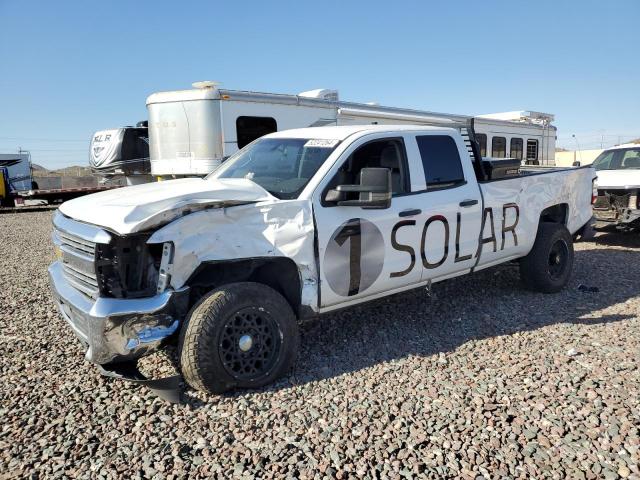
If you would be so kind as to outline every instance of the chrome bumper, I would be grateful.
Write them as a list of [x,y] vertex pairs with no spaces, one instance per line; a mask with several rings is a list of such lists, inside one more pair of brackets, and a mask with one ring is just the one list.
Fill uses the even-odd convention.
[[63,317],[69,324],[78,338],[87,346],[86,359],[92,363],[101,364],[131,360],[142,356],[157,348],[162,341],[175,333],[187,312],[188,304],[188,288],[177,291],[169,290],[153,297],[137,299],[117,299],[100,297],[93,299],[85,295],[71,285],[63,274],[62,262],[56,261],[48,268],[51,287],[55,300]]

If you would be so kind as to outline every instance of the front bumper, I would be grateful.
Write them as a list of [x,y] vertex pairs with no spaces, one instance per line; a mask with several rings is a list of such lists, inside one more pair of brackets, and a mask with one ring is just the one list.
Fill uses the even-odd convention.
[[188,288],[177,291],[169,290],[153,297],[134,299],[120,299],[99,297],[95,300],[85,295],[71,285],[64,276],[61,262],[56,261],[49,268],[50,283],[55,300],[64,319],[69,323],[75,334],[87,348],[86,360],[100,365],[131,360],[141,357],[157,348],[164,340],[176,332],[188,309]]

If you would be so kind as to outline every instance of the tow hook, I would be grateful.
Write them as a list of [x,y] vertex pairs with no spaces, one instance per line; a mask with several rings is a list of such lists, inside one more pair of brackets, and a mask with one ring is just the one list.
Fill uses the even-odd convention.
[[181,375],[176,375],[158,379],[149,379],[139,370],[136,361],[101,365],[96,365],[103,376],[114,378],[131,382],[146,387],[159,397],[170,403],[177,404],[182,403],[181,395],[183,390],[182,387],[182,379]]

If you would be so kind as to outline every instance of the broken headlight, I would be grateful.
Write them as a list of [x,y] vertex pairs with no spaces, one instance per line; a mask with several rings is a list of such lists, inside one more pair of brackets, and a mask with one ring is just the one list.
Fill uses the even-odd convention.
[[162,246],[162,255],[160,263],[157,284],[157,293],[161,293],[165,291],[169,285],[171,279],[173,260],[173,254],[174,250],[173,243],[169,242],[165,242]]
[[96,273],[101,296],[117,298],[138,298],[151,296],[155,294],[158,281],[158,273],[161,261],[162,245],[146,244],[149,234],[126,236],[114,236],[109,244],[96,244]]

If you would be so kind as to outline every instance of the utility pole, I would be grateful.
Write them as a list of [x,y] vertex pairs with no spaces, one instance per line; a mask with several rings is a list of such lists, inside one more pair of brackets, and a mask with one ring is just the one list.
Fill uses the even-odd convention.
[[572,137],[575,139],[580,159],[580,164],[582,164],[581,151],[578,140],[575,134],[572,134]]

